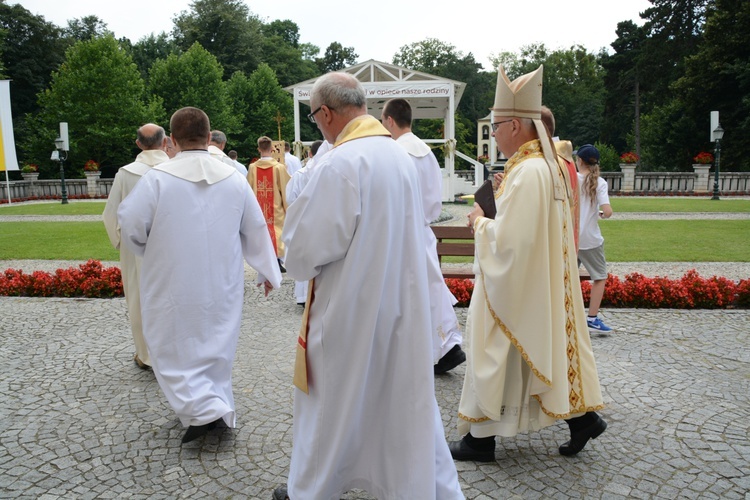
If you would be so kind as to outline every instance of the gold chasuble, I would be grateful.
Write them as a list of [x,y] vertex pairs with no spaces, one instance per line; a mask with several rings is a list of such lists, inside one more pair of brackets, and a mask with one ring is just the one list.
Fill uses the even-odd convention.
[[[312,279],[309,283],[306,303],[296,349],[295,365],[293,383],[297,388],[309,395],[308,381],[307,350],[307,336],[309,329],[309,316],[312,305],[315,299],[314,290],[316,281]],[[380,122],[370,115],[362,115],[352,120],[346,125],[337,138],[333,148],[349,141],[365,137],[384,136],[390,136],[390,134]]]
[[551,425],[556,420],[603,408],[600,386],[587,326],[578,276],[571,209],[567,196],[562,200],[556,200],[554,185],[567,185],[564,168],[550,170],[539,140],[533,140],[523,145],[506,163],[504,178],[496,194],[497,215],[494,220],[479,216],[475,222],[475,268],[477,279],[469,310],[464,347],[468,352],[468,363],[459,410],[459,431],[462,435],[471,432],[474,437],[509,436]]
[[247,179],[257,199],[263,214],[278,258],[284,257],[284,246],[281,238],[287,206],[286,195],[286,186],[290,178],[283,164],[269,158],[263,158],[249,165]]

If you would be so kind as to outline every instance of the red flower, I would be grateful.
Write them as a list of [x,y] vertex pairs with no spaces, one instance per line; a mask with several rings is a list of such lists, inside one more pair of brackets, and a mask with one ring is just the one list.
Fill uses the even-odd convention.
[[698,164],[709,164],[713,163],[714,159],[714,157],[711,153],[707,152],[700,152],[700,153],[696,155],[693,159],[694,162]]
[[626,153],[621,154],[620,159],[622,163],[630,164],[634,164],[638,162],[639,158],[639,157],[636,153],[632,152],[626,152]]

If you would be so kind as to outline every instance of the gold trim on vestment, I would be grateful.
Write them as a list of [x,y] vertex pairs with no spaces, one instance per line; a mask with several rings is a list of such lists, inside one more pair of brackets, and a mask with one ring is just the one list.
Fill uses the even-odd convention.
[[[518,351],[524,360],[536,377],[548,386],[551,386],[551,381],[546,377],[535,367],[524,348],[510,331],[501,319],[496,314],[489,300],[486,289],[484,274],[480,263],[477,259],[482,280],[482,287],[486,304],[489,311],[493,319],[497,325]],[[505,169],[505,174],[501,183],[495,195],[496,200],[502,193],[509,175],[524,160],[531,158],[543,158],[543,154],[538,140],[533,140],[526,143],[506,162]]]
[[[581,362],[579,352],[572,284],[569,262],[570,262],[568,229],[571,213],[569,200],[562,200],[563,217],[562,240],[565,296],[564,301],[566,314],[565,323],[566,338],[567,342],[566,353],[568,360],[568,366],[567,375],[569,387],[568,401],[570,409],[567,413],[561,414],[551,412],[544,407],[541,397],[537,395],[532,395],[538,402],[542,411],[547,415],[553,418],[567,418],[572,414],[590,411],[594,411],[604,408],[603,404],[595,406],[586,406],[581,375]],[[482,279],[482,287],[487,308],[496,324],[517,350],[531,370],[534,375],[546,385],[551,387],[552,382],[539,372],[534,366],[524,348],[495,312],[488,298],[481,262],[477,261]],[[510,173],[527,158],[544,158],[539,140],[533,140],[524,144],[506,163],[504,177],[495,195],[496,200],[504,191],[505,185]],[[468,422],[477,423],[490,420],[488,416],[477,419],[463,415],[459,412],[459,418]],[[558,162],[556,162],[558,179],[567,185],[565,177]],[[566,189],[566,195],[570,194]]]

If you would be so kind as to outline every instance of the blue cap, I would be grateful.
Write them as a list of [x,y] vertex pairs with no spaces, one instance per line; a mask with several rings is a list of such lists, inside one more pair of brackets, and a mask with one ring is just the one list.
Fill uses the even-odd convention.
[[600,158],[600,154],[597,148],[590,144],[586,144],[580,147],[579,147],[575,154],[585,162],[585,163],[592,164],[599,162]]

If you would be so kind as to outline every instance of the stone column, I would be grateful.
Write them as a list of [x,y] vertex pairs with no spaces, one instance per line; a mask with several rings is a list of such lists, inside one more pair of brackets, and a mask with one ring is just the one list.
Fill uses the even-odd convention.
[[709,189],[710,177],[710,172],[711,164],[693,164],[694,171],[696,176],[694,187],[694,191],[697,193],[708,193],[712,191],[712,189]]
[[635,174],[636,164],[627,164],[621,163],[619,165],[623,174],[622,184],[621,188],[623,192],[633,192],[635,189]]
[[98,186],[98,181],[100,177],[101,173],[100,171],[91,171],[85,172],[87,183],[87,193],[89,198],[95,198],[99,195]]
[[31,197],[35,197],[39,196],[39,192],[40,190],[39,186],[37,182],[38,181],[39,173],[37,172],[27,172],[22,174],[23,179],[30,182],[30,186],[27,192],[27,196]]

